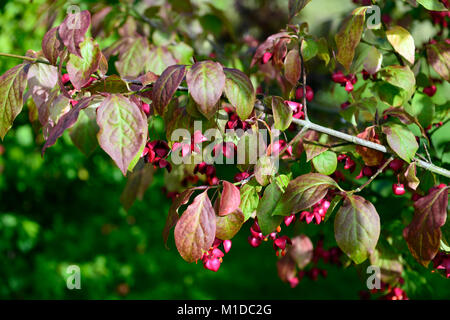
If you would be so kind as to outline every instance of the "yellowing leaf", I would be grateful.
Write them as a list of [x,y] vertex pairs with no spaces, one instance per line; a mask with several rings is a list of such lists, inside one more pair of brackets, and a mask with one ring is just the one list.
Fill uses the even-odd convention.
[[408,31],[402,27],[398,26],[394,26],[386,32],[387,39],[391,44],[397,53],[398,53],[402,56],[409,62],[414,65],[415,57],[415,48],[414,39]]

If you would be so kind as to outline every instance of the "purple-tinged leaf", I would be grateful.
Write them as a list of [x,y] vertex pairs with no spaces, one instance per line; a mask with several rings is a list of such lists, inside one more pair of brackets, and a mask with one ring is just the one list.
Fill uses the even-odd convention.
[[145,64],[149,57],[149,45],[147,39],[143,37],[139,37],[135,38],[125,38],[122,44],[118,49],[119,53],[119,59],[114,63],[119,73],[122,77],[129,77],[134,78],[138,76],[145,71]]
[[216,216],[216,235],[215,235],[218,239],[225,240],[229,240],[233,238],[241,228],[244,222],[245,218],[241,210],[239,208],[230,214],[226,216]]
[[58,27],[54,27],[47,32],[44,36],[42,43],[42,51],[45,57],[51,64],[56,66],[58,58],[64,49],[64,45],[59,37],[58,31]]
[[336,241],[341,250],[345,253],[357,264],[359,264],[366,260],[374,251],[380,234],[380,218],[373,204],[361,197],[356,195],[351,195],[346,197],[342,206],[337,213],[334,222],[334,229]]
[[187,73],[186,79],[188,84],[189,92],[196,103],[198,104],[199,110],[206,118],[210,119],[217,111],[217,104],[223,92],[225,85],[226,77],[224,73],[222,64],[210,61],[204,61],[195,63]]
[[317,173],[310,173],[298,177],[290,182],[287,187],[277,206],[272,213],[274,215],[280,215],[287,216],[309,208],[325,197],[330,188],[339,188],[338,184],[330,177]]
[[58,71],[56,67],[38,63],[30,66],[27,75],[28,85],[29,91],[28,91],[31,95],[35,104],[38,109],[41,116],[40,119],[43,126],[47,123],[48,113],[44,120],[42,117],[42,106],[51,99],[52,94],[57,94],[57,92],[52,92],[57,83],[58,79]]
[[295,49],[292,49],[287,55],[284,64],[284,71],[286,79],[294,86],[296,85],[300,78],[301,74],[301,62],[300,58],[299,51]]
[[204,252],[208,250],[213,244],[216,232],[216,218],[215,213],[206,190],[195,198],[193,202],[186,210],[178,221],[175,228],[175,240],[176,246],[181,256],[188,262],[193,262],[201,258]]
[[168,238],[170,230],[175,226],[179,219],[178,211],[181,206],[186,204],[189,202],[190,198],[195,190],[196,189],[187,189],[178,195],[173,201],[169,211],[163,231],[163,238],[166,248],[168,248],[167,243]]
[[46,149],[51,146],[55,144],[58,138],[61,137],[65,130],[73,126],[76,122],[80,111],[88,106],[92,99],[92,97],[88,97],[90,98],[85,98],[80,101],[68,112],[63,115],[56,124],[53,128],[51,128],[47,139],[43,147],[41,153],[43,157]]
[[77,121],[74,126],[70,130],[70,137],[74,145],[82,152],[87,156],[91,155],[95,150],[98,146],[97,134],[99,130],[98,125],[96,121],[96,109],[92,108],[92,104],[90,107],[85,109],[81,110]]
[[177,64],[177,62],[172,53],[165,47],[157,47],[150,50],[148,59],[146,65],[146,71],[150,71],[158,75],[159,75],[167,68],[172,65]]
[[147,138],[148,126],[146,117],[136,104],[128,99],[121,95],[110,95],[105,99],[97,110],[97,122],[100,128],[98,135],[99,144],[104,151],[109,154],[125,176],[129,166],[140,150],[143,143]]
[[353,60],[355,53],[356,48],[360,42],[361,37],[364,27],[365,17],[365,13],[368,7],[362,7],[354,10],[351,16],[346,19],[343,25],[339,31],[335,36],[335,40],[337,45],[338,51],[336,59],[348,70],[349,70]]
[[391,124],[388,126],[383,126],[382,130],[386,137],[390,148],[402,159],[409,163],[414,157],[419,147],[414,135],[407,127],[397,124]]
[[27,82],[27,72],[26,70],[27,64],[20,64],[5,72],[0,78],[0,136],[3,140],[6,134],[12,126],[13,122],[22,109],[23,105],[23,94],[26,88]]
[[58,32],[61,39],[64,44],[68,49],[69,53],[82,57],[80,49],[80,43],[84,42],[85,35],[90,25],[91,21],[91,17],[90,12],[86,10],[73,14],[69,14],[58,28]]
[[97,43],[95,43],[91,38],[86,38],[80,45],[80,49],[81,57],[71,54],[68,61],[67,65],[67,69],[71,83],[72,83],[75,89],[79,90],[89,82],[92,74],[98,70],[100,60],[101,56],[101,52]]
[[136,166],[133,171],[128,178],[126,185],[120,197],[120,201],[127,212],[131,207],[137,198],[142,201],[145,192],[148,188],[152,182],[153,178],[154,169],[152,163],[145,163],[141,160]]
[[428,62],[433,68],[441,77],[447,81],[450,81],[450,44],[443,42],[439,42],[441,43],[431,44],[427,46],[427,58]]
[[153,86],[152,98],[153,104],[152,104],[155,109],[160,115],[164,114],[169,103],[185,76],[186,72],[186,67],[183,65],[174,65],[167,68],[156,81]]
[[311,261],[313,257],[313,245],[309,237],[303,234],[295,237],[291,239],[293,245],[289,249],[288,253],[296,263],[299,269],[305,268]]
[[447,216],[448,196],[448,187],[443,188],[438,188],[430,192],[428,195],[421,198],[414,203],[415,214],[410,224],[403,230],[403,235],[414,258],[420,263],[426,267],[439,251],[441,236],[441,227],[445,224]]
[[255,101],[255,91],[253,86],[248,76],[239,70],[235,69],[223,68],[224,72],[226,76],[225,88],[224,89],[226,95],[231,104],[236,108],[236,112],[241,119],[244,120],[248,118],[251,114],[253,110]]
[[240,197],[240,191],[236,186],[231,183],[227,181],[223,181],[223,189],[222,194],[220,200],[219,210],[218,212],[219,216],[225,216],[234,212],[239,208],[241,200]]

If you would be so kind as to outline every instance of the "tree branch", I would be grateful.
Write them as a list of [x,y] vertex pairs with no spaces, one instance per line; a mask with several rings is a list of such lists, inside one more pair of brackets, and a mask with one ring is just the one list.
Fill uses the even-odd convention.
[[[292,122],[300,126],[304,127],[308,127],[308,129],[324,133],[326,134],[354,144],[363,146],[383,153],[392,153],[385,146],[354,136],[332,129],[313,123],[309,121],[297,119],[293,118]],[[416,165],[424,169],[446,177],[450,179],[450,171],[444,168],[439,167],[432,164],[416,158],[414,158],[414,162],[416,162]],[[257,103],[255,106],[255,108],[261,111],[266,112],[263,106]]]

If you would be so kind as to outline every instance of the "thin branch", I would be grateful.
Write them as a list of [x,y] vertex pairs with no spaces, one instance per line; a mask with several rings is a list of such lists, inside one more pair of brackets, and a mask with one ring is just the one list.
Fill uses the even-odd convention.
[[28,61],[36,63],[41,63],[49,65],[51,65],[51,63],[47,61],[36,59],[38,58],[33,58],[31,57],[18,55],[5,53],[0,53],[0,56],[11,58],[14,58]]
[[[385,146],[354,136],[332,129],[307,121],[299,119],[293,119],[292,121],[298,125],[303,127],[307,127],[311,130],[321,132],[326,134],[354,144],[363,146],[383,153],[392,153]],[[444,168],[439,167],[432,164],[416,158],[414,158],[416,165],[424,169],[446,177],[450,179],[450,171]],[[262,111],[266,111],[265,109],[261,109],[262,105],[256,103],[255,108]]]
[[351,192],[353,193],[357,193],[361,191],[371,183],[377,176],[383,172],[385,168],[389,165],[390,162],[394,160],[394,156],[391,156],[377,171],[377,172],[370,177],[368,181],[361,186]]

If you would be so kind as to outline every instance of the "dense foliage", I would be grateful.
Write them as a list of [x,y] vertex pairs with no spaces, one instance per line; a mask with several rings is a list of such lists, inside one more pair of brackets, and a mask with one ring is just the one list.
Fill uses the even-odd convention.
[[[127,296],[130,285],[145,287],[149,274],[132,274],[129,265],[160,265],[178,263],[168,259],[147,261],[148,237],[130,212],[159,203],[159,192],[148,195],[147,188],[163,188],[167,198],[166,215],[152,215],[150,224],[159,225],[165,243],[173,243],[183,259],[212,271],[222,270],[229,253],[241,249],[243,258],[257,247],[272,247],[278,277],[292,287],[301,287],[305,277],[315,280],[329,272],[348,272],[347,266],[358,269],[363,289],[370,265],[381,270],[381,288],[360,291],[362,298],[408,299],[425,283],[445,285],[450,275],[450,222],[446,221],[448,209],[449,150],[450,54],[448,2],[435,0],[381,1],[349,1],[345,17],[329,17],[331,22],[310,29],[321,1],[295,0],[283,1],[282,8],[263,0],[256,7],[241,2],[175,1],[125,2],[66,8],[62,0],[45,3],[41,23],[46,24],[39,52],[33,44],[24,57],[1,52],[4,57],[23,59],[0,76],[0,134],[6,145],[0,149],[5,164],[2,173],[2,189],[24,200],[23,209],[39,207],[36,217],[44,226],[53,202],[59,203],[54,188],[66,191],[77,205],[57,208],[73,217],[73,223],[62,229],[60,219],[50,221],[62,234],[50,233],[38,245],[58,251],[58,239],[66,233],[82,239],[84,224],[100,225],[102,235],[115,235],[116,224],[95,215],[76,219],[79,211],[115,212],[109,217],[130,230],[120,233],[122,257],[99,257],[81,272],[88,275],[105,272],[106,259],[113,260],[122,278],[116,289],[119,294]],[[0,221],[6,258],[11,260],[9,268],[24,268],[39,236],[40,225],[28,217],[5,212]],[[14,277],[14,281],[4,280],[3,296],[26,296],[23,277]],[[119,201],[103,202],[117,193],[113,188],[123,177],[108,167],[108,156],[127,179]],[[89,240],[65,249],[84,257],[98,240],[86,233]],[[15,177],[14,168],[22,168],[21,158],[25,168],[42,167],[34,177],[22,172],[22,184],[8,185]],[[23,192],[30,182],[50,181],[51,189],[35,186],[36,197]],[[27,159],[17,144],[27,148],[39,147],[46,163],[35,153]],[[250,20],[232,21],[225,12],[233,7]],[[88,179],[96,200],[77,193]],[[45,270],[36,269],[31,282],[41,283]],[[61,296],[64,287],[50,288],[43,294]],[[285,24],[275,27],[266,19],[273,14]],[[64,152],[66,144],[74,144],[81,152]],[[8,199],[4,210],[16,211],[15,202]],[[236,238],[248,237],[247,247],[236,245]],[[109,251],[118,249],[111,237]],[[129,262],[128,249],[136,252]],[[9,277],[15,273],[4,267]],[[22,126],[11,130],[16,121]],[[68,170],[51,169],[59,165]],[[23,125],[27,119],[33,128]],[[62,274],[66,265],[59,265]]]

